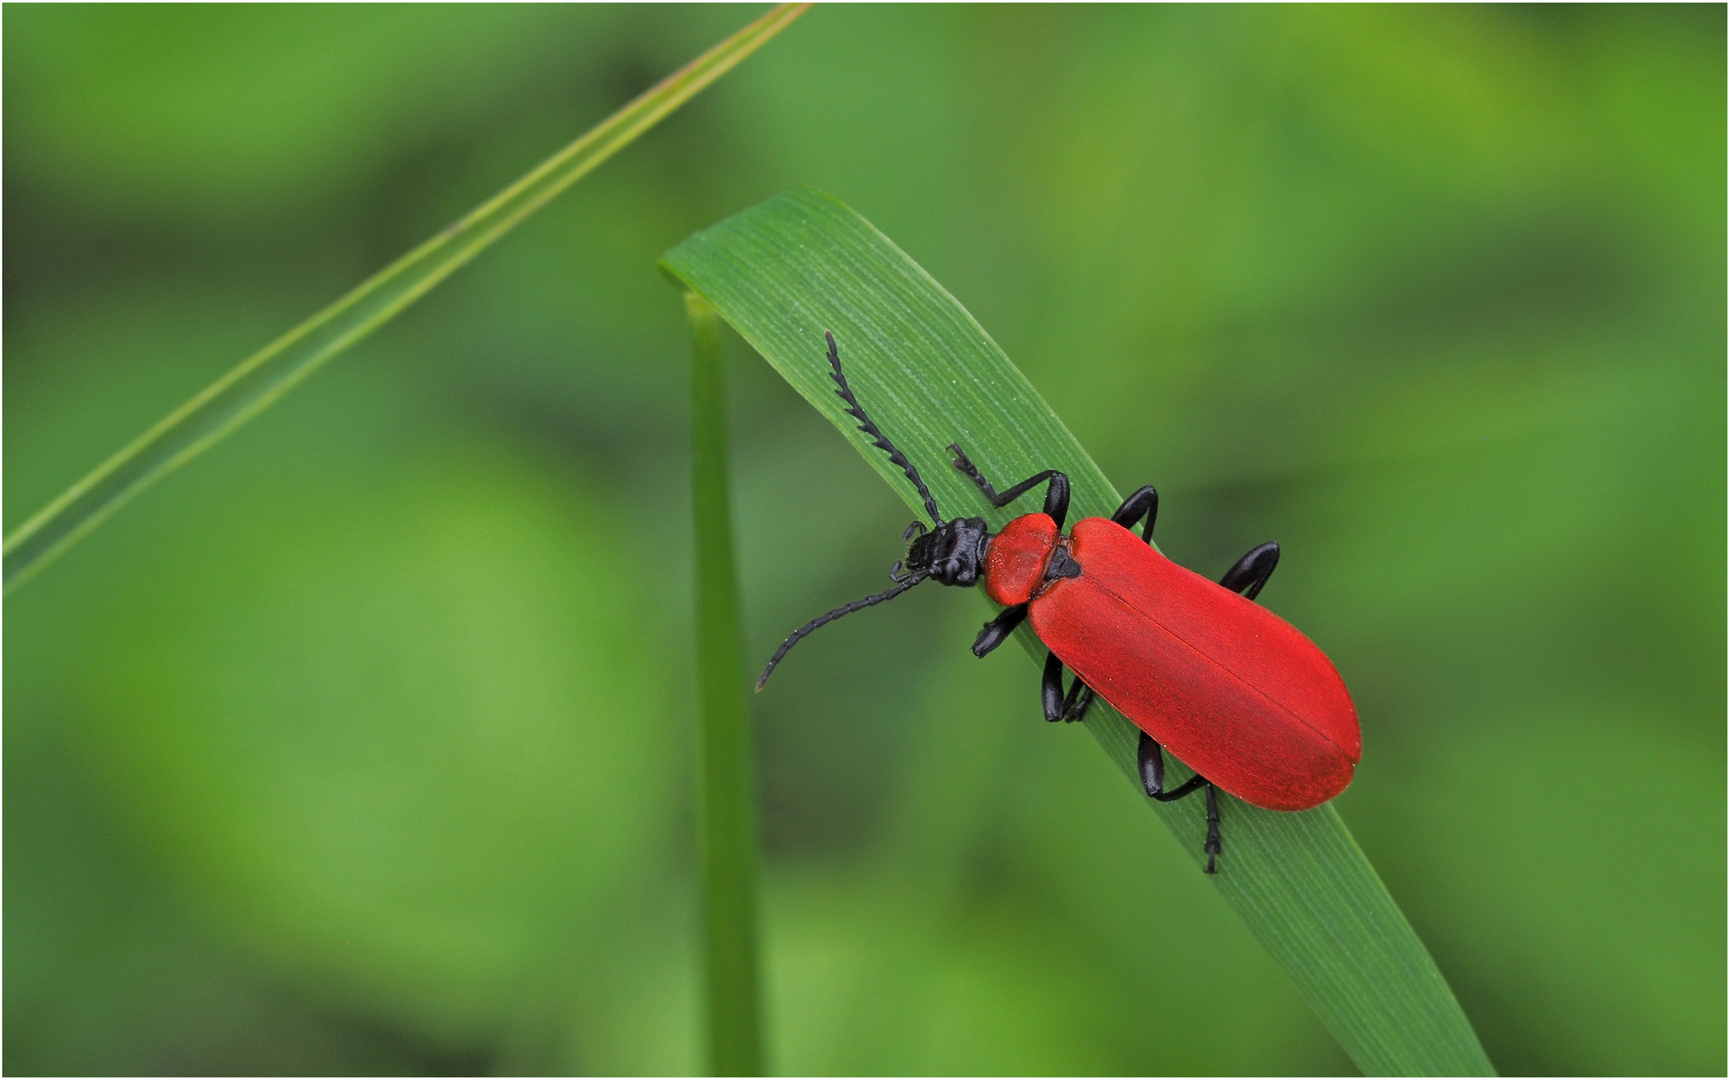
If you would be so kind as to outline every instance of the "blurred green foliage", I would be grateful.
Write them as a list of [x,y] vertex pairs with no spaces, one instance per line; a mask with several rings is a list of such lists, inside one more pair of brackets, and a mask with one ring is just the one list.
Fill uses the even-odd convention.
[[[1338,806],[1430,947],[1504,1072],[1723,1072],[1725,1065],[1725,16],[1723,8],[843,8],[819,10],[437,292],[221,447],[129,507],[5,605],[5,1069],[10,1072],[660,1072],[698,1068],[686,326],[653,260],[689,232],[795,182],[820,185],[863,212],[951,289],[1001,342],[1119,486],[1160,485],[1162,549],[1206,573],[1270,536],[1286,557],[1264,600],[1327,647],[1355,690],[1365,726],[1365,765]],[[5,522],[19,520],[232,363],[447,222],[753,13],[717,7],[8,8],[4,22]],[[918,593],[811,641],[756,704],[768,855],[764,932],[771,1063],[790,1072],[1331,1072],[1349,1067],[1288,985],[1081,733],[1046,728],[1024,663],[967,654],[984,602]],[[906,517],[896,498],[818,417],[735,343],[732,376],[741,575],[754,656],[819,609],[878,587]]]

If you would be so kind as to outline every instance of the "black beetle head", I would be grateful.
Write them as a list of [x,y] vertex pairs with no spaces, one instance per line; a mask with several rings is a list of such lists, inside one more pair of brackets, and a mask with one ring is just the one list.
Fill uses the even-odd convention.
[[990,537],[984,518],[958,518],[940,525],[932,532],[923,532],[912,540],[906,558],[893,575],[898,581],[915,576],[934,580],[944,585],[970,587],[976,584],[982,571],[986,546]]

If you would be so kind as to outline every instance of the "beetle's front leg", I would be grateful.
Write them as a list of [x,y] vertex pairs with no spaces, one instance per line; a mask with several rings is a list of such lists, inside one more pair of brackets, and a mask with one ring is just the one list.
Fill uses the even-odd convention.
[[982,658],[1001,644],[1026,619],[1028,612],[1028,604],[1022,603],[1005,609],[983,627],[972,646],[972,650],[975,655]]
[[977,468],[957,443],[952,443],[949,448],[956,456],[952,465],[971,480],[994,507],[1001,508],[1016,498],[1040,484],[1049,482],[1043,509],[1056,523],[1060,531],[1065,521],[1069,504],[1070,488],[1066,474],[1056,470],[1045,470],[1001,493],[997,492],[992,484]]

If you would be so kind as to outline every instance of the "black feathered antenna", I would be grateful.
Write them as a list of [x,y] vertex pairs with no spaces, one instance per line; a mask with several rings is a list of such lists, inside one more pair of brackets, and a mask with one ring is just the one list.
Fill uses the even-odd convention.
[[926,508],[934,523],[941,526],[943,521],[935,502],[912,463],[869,418],[853,394],[843,373],[836,343],[832,333],[825,330],[829,359],[833,368],[831,376],[838,386],[838,394],[848,407],[846,411],[860,422],[859,429],[873,439],[876,446],[887,452],[892,462],[902,468],[923,499]]
[[[888,438],[867,415],[849,387],[842,368],[833,334],[825,330],[832,377],[838,387],[837,392],[847,407],[846,411],[859,422],[859,430],[871,437],[875,445],[886,452],[893,463],[900,466],[919,492],[934,523],[941,529],[943,522],[935,501],[911,462]],[[789,635],[774,653],[756,684],[756,690],[761,691],[773,671],[792,647],[815,630],[841,617],[895,598],[925,580],[927,573],[914,573],[900,578],[901,562],[897,563],[890,576],[897,581],[892,588],[831,610],[815,618]],[[917,520],[904,535],[904,539],[912,538],[916,527],[921,536],[926,530]]]
[[756,684],[755,689],[761,691],[775,668],[793,646],[800,640],[822,626],[841,617],[891,599],[910,589],[924,580],[926,575],[921,574],[913,576],[885,591],[847,604],[820,615],[789,635],[773,655]]

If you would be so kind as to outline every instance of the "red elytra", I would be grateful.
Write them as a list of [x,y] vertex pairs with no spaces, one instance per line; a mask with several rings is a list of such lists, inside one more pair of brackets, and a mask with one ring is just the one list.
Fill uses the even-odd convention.
[[[1334,798],[1349,785],[1362,751],[1356,710],[1335,665],[1306,636],[1266,608],[1167,559],[1127,529],[1105,518],[1085,518],[1064,538],[1052,518],[1038,512],[1012,520],[987,544],[983,585],[992,600],[1007,607],[1026,602],[1035,634],[1085,683],[1180,760],[1230,794],[1263,808],[1285,811],[1307,809]],[[1060,545],[1080,567],[1080,576],[1046,579],[1047,561]]]

